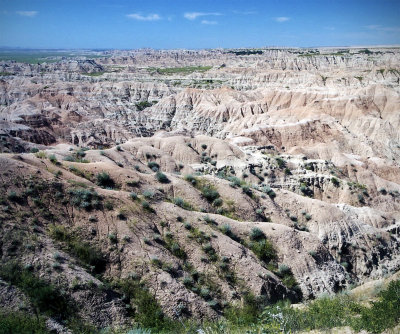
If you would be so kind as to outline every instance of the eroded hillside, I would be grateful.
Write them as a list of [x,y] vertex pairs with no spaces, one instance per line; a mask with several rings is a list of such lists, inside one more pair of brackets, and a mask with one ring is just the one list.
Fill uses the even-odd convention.
[[[233,307],[243,306],[253,298],[261,305],[288,298],[294,302],[315,298],[323,293],[333,293],[398,271],[400,264],[400,144],[399,49],[366,49],[268,50],[246,54],[238,50],[184,51],[116,51],[104,58],[75,60],[33,65],[11,62],[0,63],[1,79],[0,101],[1,227],[2,299],[14,310],[49,312],[48,327],[83,331],[83,322],[99,328],[146,322],[144,308],[149,308],[154,316],[160,309],[170,318],[217,319]],[[60,290],[59,300],[73,306],[61,319],[51,316],[58,313],[35,304],[21,279],[10,274],[17,269],[23,272],[22,276],[48,283]]]

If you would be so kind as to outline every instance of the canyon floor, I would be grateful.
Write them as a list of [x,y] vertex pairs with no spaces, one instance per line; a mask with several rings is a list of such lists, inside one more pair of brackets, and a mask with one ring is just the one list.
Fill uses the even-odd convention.
[[[98,51],[81,54],[44,55],[26,63],[9,60],[0,61],[0,301],[2,314],[12,311],[24,318],[36,316],[44,333],[90,333],[107,328],[110,332],[140,326],[156,334],[166,323],[215,322],[250,308],[258,310],[286,299],[301,306],[321,297],[398,278],[400,259],[400,48],[364,48],[173,50]],[[261,333],[248,327],[248,333]]]

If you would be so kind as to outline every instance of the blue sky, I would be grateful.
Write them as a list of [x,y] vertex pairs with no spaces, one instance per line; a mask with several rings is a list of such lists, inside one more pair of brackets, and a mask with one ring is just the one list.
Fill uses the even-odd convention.
[[158,48],[197,48],[283,46],[336,46],[357,45],[400,44],[400,0],[221,0],[149,0],[143,1],[127,0],[0,0],[0,46],[39,48],[113,48],[126,49],[147,47]]

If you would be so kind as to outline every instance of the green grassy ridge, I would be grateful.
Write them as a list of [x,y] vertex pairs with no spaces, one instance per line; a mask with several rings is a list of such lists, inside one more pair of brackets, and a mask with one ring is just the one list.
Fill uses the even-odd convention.
[[211,66],[186,66],[188,67],[183,67],[163,68],[157,68],[151,67],[147,69],[150,72],[156,72],[160,74],[166,75],[177,74],[189,74],[195,72],[205,72],[211,69],[213,67]]

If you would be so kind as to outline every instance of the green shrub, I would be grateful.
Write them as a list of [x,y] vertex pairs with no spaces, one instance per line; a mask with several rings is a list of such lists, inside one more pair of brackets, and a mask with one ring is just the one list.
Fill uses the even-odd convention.
[[310,197],[313,197],[314,193],[312,189],[309,188],[306,184],[302,183],[300,187],[300,191],[301,191],[303,195]]
[[386,189],[385,188],[381,188],[379,191],[382,195],[386,195],[387,193]]
[[286,168],[286,161],[279,157],[278,157],[275,159],[277,163],[279,168],[281,169]]
[[54,154],[50,154],[52,155],[48,155],[50,156],[48,157],[51,163],[56,164],[58,164],[58,161],[55,155]]
[[135,201],[136,200],[138,199],[138,195],[134,192],[131,192],[129,196],[130,196],[131,199]]
[[184,179],[189,182],[194,186],[196,186],[198,181],[197,178],[192,175],[188,174],[190,175],[185,175]]
[[202,195],[208,200],[206,201],[212,202],[218,198],[219,198],[220,194],[219,193],[213,186],[209,185],[206,185],[200,189],[202,193]]
[[271,189],[269,189],[269,192],[268,190],[267,194],[271,199],[274,199],[276,197],[276,193]]
[[218,198],[214,200],[212,204],[217,207],[222,205],[223,204],[223,200],[220,198]]
[[174,199],[172,200],[174,204],[180,207],[183,207],[184,205],[184,201],[183,199],[179,197],[174,197],[176,198],[172,198]]
[[275,249],[270,241],[266,239],[263,239],[258,241],[254,241],[249,244],[250,248],[257,257],[261,260],[268,264],[270,262],[276,259],[277,258],[277,254]]
[[187,258],[187,254],[186,253],[177,242],[173,241],[169,242],[171,243],[167,243],[167,247],[171,252],[173,255],[179,258],[184,260]]
[[113,189],[115,187],[115,183],[113,179],[111,178],[109,174],[105,172],[100,172],[102,173],[97,174],[96,179],[96,184],[103,188]]
[[213,219],[207,215],[205,216],[203,217],[205,218],[203,218],[206,223],[210,225],[217,225],[217,222]]
[[34,147],[30,149],[30,153],[35,153],[39,152],[39,149],[35,147]]
[[225,224],[223,225],[219,228],[222,233],[226,235],[230,235],[232,234],[232,230],[230,225],[229,224]]
[[339,180],[334,177],[333,178],[332,176],[331,181],[335,187],[339,187],[340,183]]
[[191,287],[194,283],[193,279],[191,279],[193,278],[189,276],[185,276],[182,281],[183,284],[187,287]]
[[278,268],[278,272],[277,272],[281,277],[291,273],[291,271],[290,267],[284,264],[280,264]]
[[114,243],[118,243],[118,239],[116,235],[117,234],[111,233],[109,234],[108,235],[108,239],[111,241],[109,242],[116,244]]
[[140,181],[129,181],[125,183],[127,184],[126,185],[130,187],[138,187],[140,185]]
[[47,156],[45,152],[43,151],[38,151],[40,152],[36,152],[35,155],[37,158],[42,159],[46,158]]
[[228,179],[231,183],[229,184],[233,187],[240,187],[242,185],[242,181],[237,177],[233,176],[229,176],[231,177],[228,177]]
[[152,212],[154,211],[151,207],[149,203],[150,202],[144,201],[142,203],[142,207],[146,210]]
[[160,268],[162,266],[162,262],[158,257],[154,256],[150,258],[150,263],[155,266]]
[[258,228],[252,228],[252,229],[249,236],[250,238],[250,240],[255,240],[255,241],[259,240],[266,239],[266,237],[263,231]]
[[231,227],[229,224],[225,224],[221,226],[220,225],[219,229],[222,233],[229,237],[233,240],[242,244],[244,244],[244,241],[232,231]]
[[143,196],[146,198],[150,199],[154,197],[155,193],[153,190],[146,190],[143,192]]
[[7,195],[7,199],[12,202],[20,203],[22,202],[22,198],[14,191],[9,191]]
[[242,189],[243,193],[244,193],[249,196],[251,197],[253,194],[252,190],[249,186],[245,185],[241,187],[243,188]]
[[97,209],[101,208],[101,204],[102,198],[98,193],[93,190],[91,190],[83,188],[75,188],[73,189],[69,189],[68,192],[70,199],[70,201],[73,206],[81,208],[89,211],[93,209]]
[[151,103],[147,101],[142,101],[140,102],[139,102],[135,104],[137,109],[140,111],[142,111],[147,108],[152,106],[152,103]]
[[110,210],[108,211],[113,210],[114,206],[113,202],[109,200],[108,200],[106,201],[105,201],[104,205],[105,209]]
[[160,182],[166,184],[166,183],[170,183],[170,181],[167,176],[163,173],[159,171],[157,171],[156,175],[156,179]]
[[147,162],[149,163],[147,164],[149,168],[155,172],[157,172],[160,168],[159,164],[153,161],[149,161],[151,162]]

